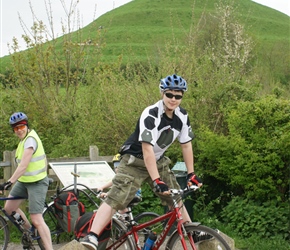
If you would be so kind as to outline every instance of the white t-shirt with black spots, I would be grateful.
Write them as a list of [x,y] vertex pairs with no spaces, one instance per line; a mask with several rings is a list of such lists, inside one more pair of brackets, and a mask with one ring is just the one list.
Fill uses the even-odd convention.
[[187,112],[182,108],[178,107],[174,110],[174,114],[172,119],[166,116],[164,108],[163,101],[161,100],[153,105],[147,107],[142,113],[139,119],[136,127],[134,132],[123,145],[120,151],[121,154],[131,154],[141,158],[143,157],[141,142],[145,142],[150,143],[153,147],[154,152],[156,160],[160,159],[164,154],[168,147],[177,139],[181,144],[186,143],[192,140],[194,136],[191,128],[190,123]]

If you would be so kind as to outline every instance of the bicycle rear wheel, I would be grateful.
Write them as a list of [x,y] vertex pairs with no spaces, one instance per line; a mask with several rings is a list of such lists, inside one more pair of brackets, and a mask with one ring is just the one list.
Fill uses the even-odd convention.
[[0,214],[0,249],[2,250],[6,250],[9,242],[9,230],[7,222]]
[[101,247],[99,244],[98,250],[112,249],[125,250],[134,250],[136,249],[135,244],[133,240],[131,235],[122,239],[122,235],[124,235],[127,231],[127,229],[125,225],[120,221],[114,218],[113,218],[112,222],[112,226],[111,230],[110,237],[106,243],[107,244]]
[[[211,249],[212,250],[231,250],[231,249],[227,243],[218,232],[208,227],[201,225],[197,225],[193,223],[189,223],[185,225],[185,229],[187,234],[185,237],[186,245],[188,250],[196,249],[201,250]],[[170,238],[167,243],[166,248],[166,249],[171,250],[175,250],[184,249],[181,243],[181,239],[177,231],[170,237]],[[192,239],[194,243],[193,247],[190,242]]]

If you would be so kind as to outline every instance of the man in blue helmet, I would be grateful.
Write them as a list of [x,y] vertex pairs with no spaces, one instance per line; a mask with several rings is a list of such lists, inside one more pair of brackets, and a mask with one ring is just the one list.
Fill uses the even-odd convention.
[[[44,220],[42,214],[45,203],[45,199],[47,192],[49,183],[47,175],[47,161],[44,149],[41,141],[35,130],[29,128],[28,123],[28,118],[24,112],[17,112],[12,114],[9,120],[9,123],[14,133],[20,140],[15,155],[17,166],[15,171],[6,183],[0,184],[0,190],[7,190],[14,184],[10,193],[9,192],[9,197],[23,197],[23,199],[7,200],[5,204],[5,209],[8,214],[16,213],[20,215],[25,222],[23,226],[27,229],[31,229],[31,225],[23,211],[19,208],[21,203],[26,199],[28,199],[29,207],[29,212],[31,220],[34,226],[38,231],[46,250],[52,250],[51,235],[49,229]],[[25,250],[27,246],[23,246]]]
[[[127,140],[120,149],[121,159],[118,171],[113,180],[113,185],[108,194],[106,199],[99,208],[94,220],[91,231],[81,244],[92,250],[96,250],[98,246],[98,235],[108,223],[116,210],[124,209],[134,196],[137,190],[141,187],[142,183],[147,182],[159,197],[170,206],[172,201],[168,193],[169,188],[179,188],[179,185],[173,173],[169,170],[170,159],[165,156],[165,152],[176,139],[179,141],[181,147],[184,160],[188,171],[187,181],[199,186],[202,185],[201,181],[194,173],[194,160],[191,141],[194,137],[191,128],[187,112],[180,105],[184,92],[187,91],[187,82],[181,77],[175,74],[168,76],[160,81],[161,100],[154,104],[144,109],[138,121],[134,132]],[[190,218],[184,205],[181,210],[184,222],[190,221]]]

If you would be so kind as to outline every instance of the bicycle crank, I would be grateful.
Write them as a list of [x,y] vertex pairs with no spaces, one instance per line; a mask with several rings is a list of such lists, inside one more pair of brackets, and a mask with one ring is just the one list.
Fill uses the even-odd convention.
[[23,233],[21,240],[22,246],[23,244],[23,249],[30,250],[36,250],[36,249],[33,245],[31,236],[29,236],[31,235],[27,233]]

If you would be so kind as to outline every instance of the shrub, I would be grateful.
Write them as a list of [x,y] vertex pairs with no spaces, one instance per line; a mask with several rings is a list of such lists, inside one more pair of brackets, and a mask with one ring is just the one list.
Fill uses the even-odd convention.
[[135,205],[133,211],[134,215],[136,215],[140,213],[145,212],[152,211],[161,215],[164,213],[164,208],[161,203],[161,201],[153,192],[150,187],[147,183],[144,183],[142,186],[142,200],[136,207]]
[[286,240],[290,240],[290,233],[288,225],[289,223],[289,202],[279,203],[273,200],[262,203],[247,199],[244,199],[240,197],[234,197],[224,209],[221,214],[221,218],[237,233],[243,237],[250,237],[254,235],[258,236],[260,238],[266,238],[273,239],[278,236]]

